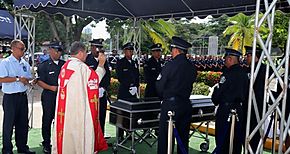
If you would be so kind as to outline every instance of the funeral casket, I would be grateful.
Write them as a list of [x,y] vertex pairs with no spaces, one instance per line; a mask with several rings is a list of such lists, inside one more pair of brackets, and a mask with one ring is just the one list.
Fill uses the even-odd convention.
[[210,97],[209,96],[197,95],[192,95],[191,94],[190,99],[192,106],[192,122],[196,122],[209,121],[215,120],[215,107]]
[[120,128],[124,129],[128,131],[132,131],[140,129],[158,128],[159,120],[160,107],[161,101],[157,98],[147,98],[145,99],[135,99],[125,100],[119,99],[115,102],[110,105],[110,116],[109,120],[111,124],[115,125]]

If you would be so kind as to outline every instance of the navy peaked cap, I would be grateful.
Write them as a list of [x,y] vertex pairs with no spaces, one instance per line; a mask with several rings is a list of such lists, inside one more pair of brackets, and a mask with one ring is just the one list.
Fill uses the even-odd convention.
[[124,44],[122,48],[123,50],[127,50],[125,49],[130,50],[134,50],[134,43],[133,42],[129,42],[125,44]]
[[[244,46],[246,50],[246,54],[252,54],[253,50],[252,46]],[[262,51],[262,49],[257,47],[256,48],[256,55],[259,59],[260,58]]]
[[48,45],[49,48],[53,48],[58,50],[59,51],[63,51],[63,47],[62,42],[56,41],[52,41],[54,42],[50,42]]
[[171,48],[177,48],[182,50],[186,52],[188,49],[189,48],[193,46],[188,42],[181,38],[176,36],[173,36],[172,39],[172,43],[170,45]]
[[154,44],[150,47],[151,51],[162,51],[162,44],[158,43],[157,43],[155,44]]
[[100,38],[98,39],[94,39],[88,42],[92,43],[90,44],[98,47],[103,47],[103,44],[102,44],[104,40],[105,39]]
[[225,57],[230,55],[238,57],[242,56],[242,53],[234,49],[229,48],[225,48]]

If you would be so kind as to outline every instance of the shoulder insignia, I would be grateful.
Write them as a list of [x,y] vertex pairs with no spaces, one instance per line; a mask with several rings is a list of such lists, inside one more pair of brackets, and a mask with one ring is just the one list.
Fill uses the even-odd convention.
[[225,76],[221,76],[220,82],[219,83],[223,84],[226,80]]
[[162,76],[160,73],[157,78],[157,80],[159,80],[163,77]]

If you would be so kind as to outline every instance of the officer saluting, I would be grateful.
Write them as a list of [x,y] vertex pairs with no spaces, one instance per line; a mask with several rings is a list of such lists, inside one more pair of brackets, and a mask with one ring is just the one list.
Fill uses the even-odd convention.
[[[184,40],[178,37],[174,36],[172,39],[172,43],[170,46],[173,59],[172,61],[167,63],[163,68],[160,75],[158,76],[156,84],[157,91],[163,99],[163,103],[161,105],[161,113],[159,125],[158,150],[158,154],[166,154],[167,150],[168,120],[168,111],[174,111],[175,115],[173,118],[179,135],[181,139],[182,143],[185,147],[185,151],[188,153],[189,132],[192,113],[192,107],[189,99],[192,89],[192,85],[196,78],[196,71],[194,67],[186,57],[187,50],[191,47],[191,44]],[[181,150],[178,146],[178,153],[181,153]]]
[[215,153],[220,154],[228,154],[229,152],[230,135],[231,125],[230,120],[228,123],[228,119],[231,112],[231,109],[235,109],[237,113],[238,121],[236,122],[234,132],[235,132],[233,142],[233,153],[237,154],[241,153],[241,149],[243,141],[243,136],[241,136],[241,133],[235,133],[241,131],[243,118],[242,105],[247,102],[248,94],[248,77],[246,73],[243,69],[239,64],[239,57],[243,54],[233,49],[226,49],[225,58],[225,69],[222,75],[219,83],[217,87],[216,86],[212,95],[212,100],[214,104],[219,106],[216,114],[215,133],[216,146]]
[[42,141],[43,148],[43,152],[46,153],[51,153],[51,139],[50,141],[51,133],[51,125],[54,118],[55,112],[56,101],[58,82],[58,77],[60,73],[61,67],[64,65],[65,61],[61,60],[60,59],[63,49],[61,42],[52,42],[48,44],[49,55],[49,59],[43,62],[39,65],[37,70],[38,74],[38,80],[37,84],[41,87],[43,88],[42,94],[41,95],[41,99],[43,111],[42,122],[42,131],[43,143]]
[[164,63],[161,59],[161,58],[162,45],[159,43],[156,44],[155,44],[150,47],[152,52],[152,57],[148,59],[149,60],[145,62],[144,69],[145,82],[147,83],[145,91],[145,97],[158,97],[158,95],[156,89],[156,82],[157,78],[161,71],[162,67]]
[[[111,76],[107,60],[106,59],[104,66],[106,72],[99,85],[100,86],[99,88],[100,110],[99,115],[100,113],[100,122],[101,128],[104,134],[104,129],[106,116],[107,102],[107,92],[106,92],[108,89],[110,84],[110,80]],[[94,70],[96,70],[98,66],[99,62],[98,60],[99,52],[105,52],[102,50],[103,46],[102,42],[103,44],[104,39],[93,39],[92,41],[88,41],[91,43],[91,53],[89,54],[88,55],[85,62],[88,66]]]

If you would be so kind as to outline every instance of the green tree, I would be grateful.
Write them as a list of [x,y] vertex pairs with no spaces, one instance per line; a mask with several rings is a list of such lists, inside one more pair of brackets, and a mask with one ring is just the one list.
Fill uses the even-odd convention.
[[[232,17],[230,17],[229,16],[228,21],[232,24],[226,28],[224,32],[223,31],[224,36],[229,35],[231,35],[231,37],[228,43],[228,46],[232,46],[233,48],[243,52],[244,54],[244,47],[245,45],[250,46],[252,45],[254,33],[254,16],[247,16],[242,13],[240,13]],[[260,34],[267,33],[267,28],[266,28],[262,25],[259,30]]]
[[[141,20],[138,24],[141,24],[135,29],[134,30],[133,21],[129,19],[130,20],[123,20],[125,21],[117,20],[108,20],[106,21],[108,26],[107,29],[113,39],[113,44],[117,44],[116,47],[117,48],[121,46],[125,43],[131,41],[132,41],[135,36],[135,32],[139,31],[138,30],[137,28],[142,28],[140,29],[141,33],[141,47],[140,47],[142,52],[146,52],[149,51],[148,48],[153,43],[161,43],[166,52],[168,52],[168,45],[167,43],[170,38],[175,34],[175,27],[169,21],[165,21],[161,19],[156,21],[145,21]],[[119,42],[115,41],[119,40]]]
[[156,21],[143,21],[142,23],[142,27],[147,34],[149,35],[153,42],[154,43],[161,43],[165,54],[169,52],[168,43],[169,41],[175,34],[176,33],[174,25],[171,22],[167,21],[167,22],[162,19],[160,19]]
[[272,37],[273,42],[273,46],[277,46],[283,49],[287,40],[289,22],[290,14],[284,13],[279,10],[275,12],[274,26],[273,29],[273,39]]
[[202,29],[202,33],[206,33],[202,35],[214,36],[218,36],[219,40],[219,46],[226,46],[230,38],[228,37],[224,37],[223,35],[223,31],[231,24],[226,20],[228,20],[228,16],[226,15],[224,15],[217,18],[212,18],[208,23],[204,29]]

